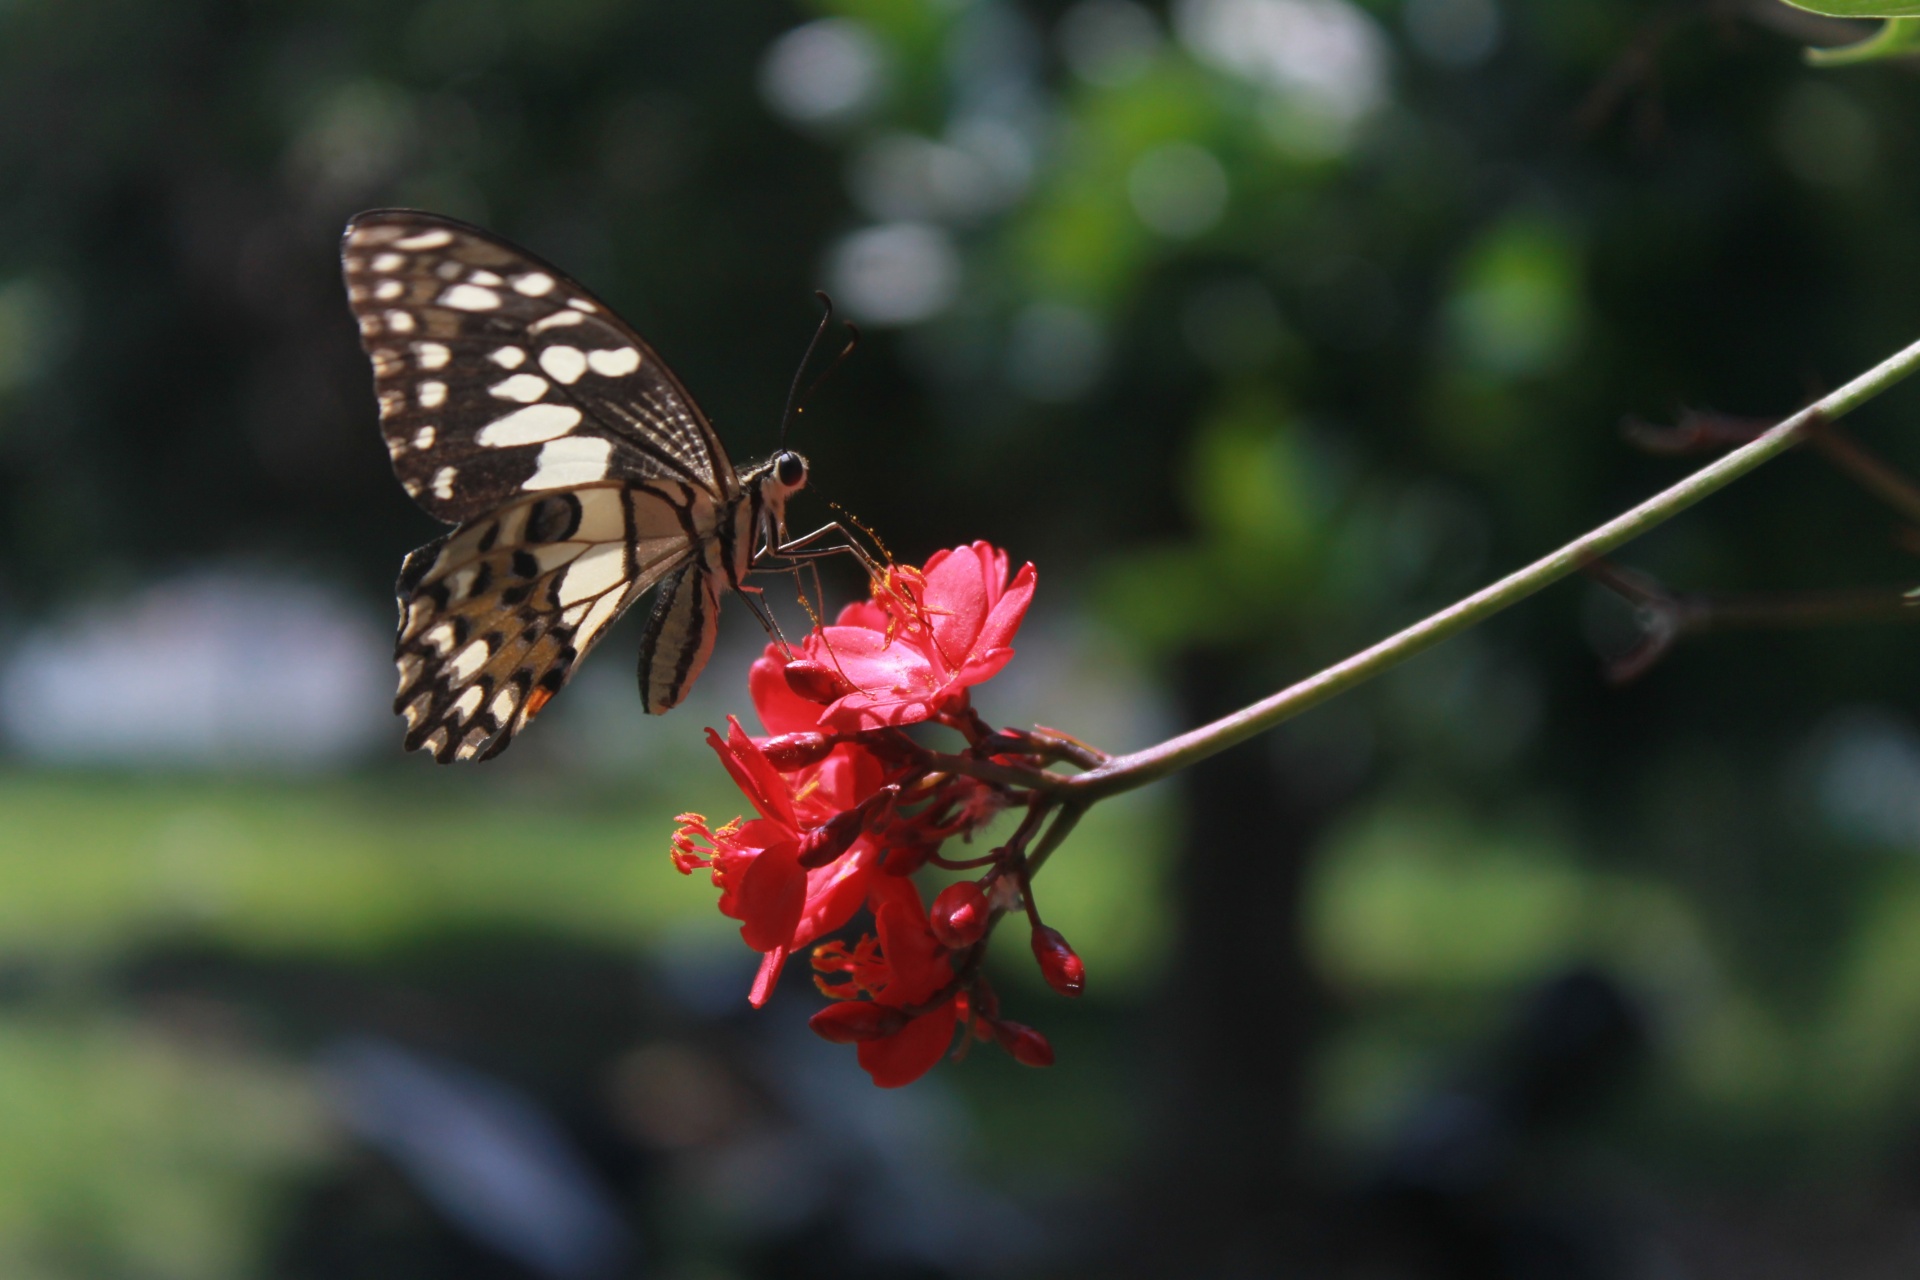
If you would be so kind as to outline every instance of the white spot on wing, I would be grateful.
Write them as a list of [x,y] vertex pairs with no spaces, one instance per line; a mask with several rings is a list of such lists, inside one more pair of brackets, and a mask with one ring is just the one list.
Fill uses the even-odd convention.
[[436,409],[445,403],[447,396],[447,383],[436,380],[421,382],[417,391],[418,404],[425,409]]
[[514,375],[489,387],[489,391],[495,397],[517,401],[524,404],[530,404],[541,399],[549,388],[549,383],[538,375],[524,373]]
[[[555,440],[573,429],[582,419],[581,411],[571,406],[556,404],[531,404],[490,423],[477,434],[475,441],[483,447],[494,448],[510,447]],[[610,446],[609,442],[601,441],[602,466],[590,479],[599,479],[604,469],[605,456]],[[530,480],[526,488],[545,488],[553,485],[534,485]]]
[[388,280],[380,283],[374,290],[374,296],[381,300],[390,300],[400,297],[405,291],[405,285],[399,280]]
[[539,356],[540,367],[562,384],[573,384],[587,368],[588,358],[577,348],[566,345],[554,345],[543,349]]
[[442,622],[425,633],[421,642],[433,649],[437,657],[444,657],[453,645],[455,637],[454,629],[451,622]]
[[443,344],[431,342],[422,342],[414,345],[418,367],[423,370],[436,370],[444,367],[449,363],[451,354],[449,348]]
[[401,310],[389,310],[384,315],[384,320],[387,327],[393,333],[410,333],[416,328],[414,317],[408,312]]
[[544,296],[553,289],[556,282],[551,276],[541,272],[534,272],[515,277],[512,282],[513,289],[525,296],[534,297]]
[[641,363],[640,351],[631,347],[597,350],[587,353],[587,364],[597,374],[607,377],[618,377],[633,373]]
[[523,490],[532,491],[566,487],[593,482],[604,478],[609,466],[612,442],[606,439],[588,436],[556,439],[545,445],[540,453],[536,473],[522,485]]
[[450,500],[453,495],[453,484],[456,477],[456,469],[450,465],[439,469],[433,477],[432,488],[434,495],[443,500]]
[[489,358],[496,363],[507,369],[513,369],[519,367],[526,360],[526,354],[523,349],[516,346],[503,346],[492,352]]
[[482,668],[491,654],[491,648],[485,640],[475,640],[464,648],[449,664],[452,683],[459,684],[469,679]]
[[484,691],[477,685],[469,688],[449,708],[449,719],[456,723],[463,722],[472,716],[484,698]]
[[578,311],[589,313],[595,312],[599,309],[592,303],[577,297],[568,299],[568,305]]
[[412,447],[418,450],[427,450],[433,446],[436,436],[436,427],[430,424],[419,428],[412,440]]
[[528,326],[528,332],[537,334],[551,328],[571,326],[583,323],[583,318],[577,311],[560,310]]
[[496,695],[489,709],[495,720],[504,725],[511,717],[516,707],[516,692],[511,688],[506,688]]
[[449,288],[439,299],[442,305],[465,311],[483,311],[497,309],[501,304],[500,295],[494,290],[470,284],[462,283]]
[[451,233],[443,229],[436,229],[396,241],[393,247],[405,250],[421,250],[441,247],[451,242],[453,238]]
[[403,254],[388,252],[379,254],[372,259],[371,269],[376,272],[384,273],[398,270],[405,265],[406,259]]
[[622,602],[622,592],[609,592],[597,602],[572,639],[576,648],[583,647],[608,623],[619,610]]
[[505,283],[504,279],[496,273],[481,269],[475,269],[468,276],[468,280],[473,284],[490,287],[497,287]]
[[620,544],[604,544],[587,551],[567,569],[558,586],[557,601],[565,606],[603,594],[623,579],[625,571],[625,548]]

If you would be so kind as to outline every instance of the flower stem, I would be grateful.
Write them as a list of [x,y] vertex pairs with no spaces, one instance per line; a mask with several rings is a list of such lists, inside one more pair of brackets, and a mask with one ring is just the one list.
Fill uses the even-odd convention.
[[1920,341],[1678,483],[1531,564],[1354,655],[1260,701],[1213,722],[1143,750],[1116,757],[1057,788],[1079,805],[1148,784],[1274,727],[1522,601],[1662,523],[1804,440],[1815,424],[1838,419],[1920,369]]

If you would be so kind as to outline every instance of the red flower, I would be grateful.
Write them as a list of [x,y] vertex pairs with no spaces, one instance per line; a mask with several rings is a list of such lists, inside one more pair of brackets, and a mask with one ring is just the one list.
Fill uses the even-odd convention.
[[[816,979],[824,993],[843,999],[856,999],[864,993],[877,1005],[908,1014],[908,1021],[891,1030],[893,1019],[859,1019],[863,1033],[857,1040],[859,1062],[879,1087],[897,1087],[911,1082],[930,1070],[949,1049],[959,1017],[960,992],[953,988],[954,976],[947,950],[933,934],[917,890],[908,879],[882,876],[873,881],[869,892],[878,934],[865,936],[850,950],[838,942],[815,949],[814,967],[822,973],[845,973],[847,982],[836,984]],[[848,1016],[816,1015],[825,1025],[815,1028],[832,1039]]]
[[853,686],[808,724],[848,732],[914,723],[934,718],[960,704],[967,688],[993,678],[1014,655],[1010,643],[1023,619],[1035,589],[1035,569],[1028,563],[1009,582],[1007,554],[983,541],[933,555],[923,571],[893,569],[873,600],[844,609],[836,625],[816,631],[808,640],[805,658],[835,671]]
[[[765,735],[754,739],[730,716],[725,737],[709,729],[708,741],[758,816],[712,829],[697,814],[683,814],[673,840],[674,864],[684,873],[710,867],[723,913],[740,921],[742,938],[764,956],[749,998],[756,1007],[769,999],[789,954],[811,945],[817,985],[836,1000],[809,1023],[830,1042],[855,1044],[862,1068],[883,1088],[904,1085],[926,1073],[947,1051],[963,1019],[977,1039],[996,1041],[1022,1064],[1047,1065],[1054,1055],[1041,1033],[999,1017],[998,1002],[977,966],[995,917],[981,881],[951,884],[929,912],[909,877],[954,837],[970,838],[1010,804],[1035,802],[1014,783],[980,778],[899,733],[899,726],[934,720],[962,733],[974,758],[1026,757],[1041,769],[1050,759],[1024,736],[995,731],[971,711],[969,690],[1004,668],[1035,589],[1032,564],[1011,575],[1006,554],[983,542],[938,553],[921,569],[894,565],[873,586],[873,598],[844,608],[834,626],[814,630],[797,658],[784,644],[770,644],[752,667],[748,686]],[[1085,968],[1056,932],[1035,929],[1035,952],[1050,983],[1068,995],[1083,989]],[[812,944],[848,922],[864,903],[874,916],[874,930],[853,943]],[[968,862],[1021,878],[1020,849],[1006,848]]]
[[723,914],[742,922],[741,935],[749,947],[766,954],[749,998],[758,1007],[770,996],[787,956],[847,922],[861,905],[881,850],[862,833],[838,856],[816,867],[802,864],[824,827],[875,797],[886,780],[880,765],[865,753],[839,750],[817,764],[792,774],[781,774],[731,716],[726,740],[710,729],[707,740],[761,817],[711,830],[699,815],[683,814],[673,844],[675,866],[688,875],[698,867],[711,867]]

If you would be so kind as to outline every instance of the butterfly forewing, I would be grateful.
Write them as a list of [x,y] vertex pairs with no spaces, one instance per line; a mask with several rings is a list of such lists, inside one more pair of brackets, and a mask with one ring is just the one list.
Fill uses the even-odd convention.
[[656,354],[598,299],[550,265],[467,224],[411,211],[379,211],[355,217],[343,238],[343,267],[349,298],[373,367],[383,432],[396,473],[409,493],[434,516],[450,522],[473,519],[524,493],[563,489],[607,479],[668,478],[701,486],[722,501],[738,489],[733,470],[710,425]]

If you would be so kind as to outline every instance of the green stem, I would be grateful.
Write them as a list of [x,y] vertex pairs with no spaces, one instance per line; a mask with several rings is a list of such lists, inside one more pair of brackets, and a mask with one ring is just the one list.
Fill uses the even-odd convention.
[[1802,441],[1815,423],[1837,419],[1881,394],[1920,367],[1919,341],[1857,378],[1673,486],[1535,562],[1382,641],[1267,698],[1213,722],[1143,750],[1114,758],[1057,788],[1078,805],[1143,786],[1255,736],[1383,673],[1392,667],[1522,601],[1662,523]]

